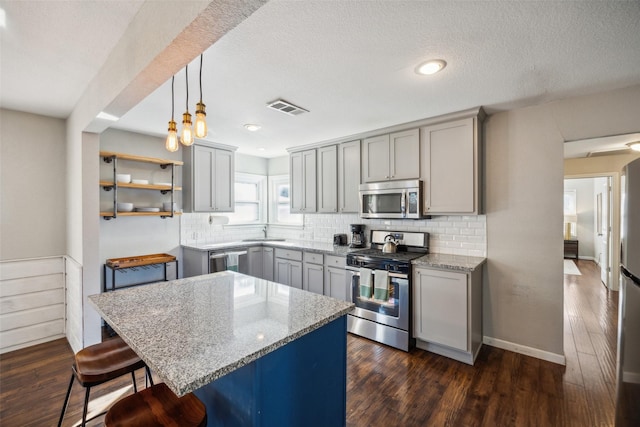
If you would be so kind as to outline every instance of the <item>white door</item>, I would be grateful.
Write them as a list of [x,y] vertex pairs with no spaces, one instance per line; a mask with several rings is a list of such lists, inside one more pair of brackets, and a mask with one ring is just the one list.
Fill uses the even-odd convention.
[[605,286],[610,287],[610,248],[611,226],[610,221],[611,217],[610,212],[611,206],[610,202],[611,198],[611,192],[610,177],[606,177],[596,179],[596,237],[599,241],[601,250],[598,255],[598,261],[601,271],[601,279]]

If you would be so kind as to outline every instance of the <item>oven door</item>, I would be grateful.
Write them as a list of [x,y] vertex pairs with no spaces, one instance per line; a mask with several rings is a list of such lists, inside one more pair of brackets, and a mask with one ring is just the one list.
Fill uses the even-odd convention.
[[409,328],[409,281],[408,276],[394,273],[389,273],[389,288],[388,297],[385,301],[361,296],[360,287],[360,276],[359,269],[347,269],[347,277],[350,283],[349,289],[350,299],[355,305],[355,309],[349,314],[362,318],[407,331]]

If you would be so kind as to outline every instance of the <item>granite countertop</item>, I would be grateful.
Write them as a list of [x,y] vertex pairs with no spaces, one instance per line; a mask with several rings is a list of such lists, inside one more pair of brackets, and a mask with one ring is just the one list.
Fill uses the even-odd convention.
[[321,253],[338,256],[345,256],[350,252],[363,249],[361,248],[351,248],[348,246],[336,246],[331,243],[327,243],[312,241],[287,239],[286,241],[282,240],[256,239],[258,240],[229,242],[209,244],[187,245],[181,245],[184,247],[197,250],[206,251],[225,250],[235,248],[244,248],[261,245],[278,248],[282,248]]
[[179,396],[195,390],[352,311],[353,304],[230,271],[217,273],[104,293],[90,296],[89,300],[108,324],[124,339],[161,379]]
[[418,267],[438,268],[471,272],[486,262],[486,258],[482,257],[476,257],[459,255],[443,254],[433,253],[435,254],[428,254],[422,257],[413,260],[412,264]]

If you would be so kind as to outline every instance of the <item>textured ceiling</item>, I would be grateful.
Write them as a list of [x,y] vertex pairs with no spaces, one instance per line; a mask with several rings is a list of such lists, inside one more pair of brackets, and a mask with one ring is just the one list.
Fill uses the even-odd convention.
[[0,29],[0,107],[60,118],[68,117],[80,97],[99,70],[129,24],[144,2],[139,0],[117,1],[54,1],[0,0],[0,7],[5,11],[6,27]]
[[[285,148],[340,138],[361,132],[483,105],[490,112],[627,86],[640,83],[640,1],[541,2],[491,1],[271,1],[219,40],[204,53],[203,94],[210,131],[208,140],[238,146],[240,152],[269,157],[286,154]],[[114,2],[105,1],[79,7],[77,2],[56,2],[74,10],[104,7],[104,16],[89,22],[78,17],[72,27],[61,13],[55,26],[48,23],[46,14],[34,6],[44,34],[24,36],[37,49],[20,58],[14,54],[25,73],[8,71],[3,34],[1,102],[4,107],[65,117],[139,6],[139,2],[115,2],[125,10],[110,32]],[[169,80],[112,126],[163,137],[171,115]],[[429,77],[414,74],[416,64],[429,58],[443,58],[448,64],[443,72]],[[311,112],[293,117],[266,108],[266,104],[280,97]],[[184,69],[176,75],[175,119],[178,123],[185,108]],[[189,109],[193,115],[198,96],[197,57],[189,67],[190,96]],[[30,2],[2,2],[10,26],[12,4]],[[261,131],[250,133],[242,126],[247,123],[261,124]],[[5,96],[4,89],[8,84],[19,96]]]

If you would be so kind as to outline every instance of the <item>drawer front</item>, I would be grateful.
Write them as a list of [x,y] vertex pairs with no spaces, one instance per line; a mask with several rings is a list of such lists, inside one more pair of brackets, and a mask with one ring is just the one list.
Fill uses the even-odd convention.
[[276,248],[275,251],[275,257],[278,258],[297,261],[302,261],[302,252],[300,251],[286,249]]
[[328,266],[333,267],[344,268],[346,264],[346,259],[345,257],[326,255],[325,258],[325,264]]
[[304,262],[318,264],[323,264],[323,255],[318,253],[306,252],[304,252]]

